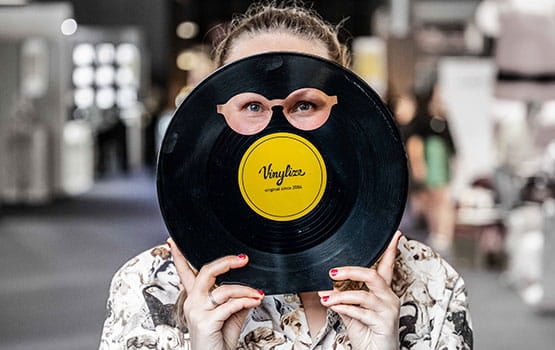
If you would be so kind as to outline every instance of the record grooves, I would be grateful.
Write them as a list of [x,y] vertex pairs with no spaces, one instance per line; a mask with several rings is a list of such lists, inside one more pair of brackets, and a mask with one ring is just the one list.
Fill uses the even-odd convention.
[[[224,255],[247,253],[250,262],[246,267],[221,275],[217,282],[247,284],[271,294],[327,289],[331,287],[327,272],[330,268],[345,265],[369,265],[378,259],[396,230],[403,212],[407,193],[407,168],[405,152],[393,119],[375,92],[351,71],[321,58],[295,53],[269,53],[246,58],[222,67],[199,84],[177,109],[163,140],[157,170],[157,185],[160,208],[169,233],[192,265],[198,267]],[[302,114],[296,105],[311,102],[310,114]],[[265,108],[244,109],[253,102]],[[305,127],[314,121],[315,128]]]

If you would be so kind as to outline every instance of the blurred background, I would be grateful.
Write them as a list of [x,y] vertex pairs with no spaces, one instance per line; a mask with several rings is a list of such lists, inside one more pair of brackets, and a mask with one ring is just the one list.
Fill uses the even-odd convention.
[[[97,349],[111,275],[129,258],[168,238],[159,212],[155,188],[155,160],[160,141],[177,105],[194,85],[214,68],[209,57],[210,47],[219,40],[221,29],[232,14],[244,12],[252,0],[129,0],[65,1],[0,0],[0,311],[0,349]],[[406,145],[411,171],[409,200],[401,226],[406,235],[428,242],[461,272],[467,283],[477,349],[548,349],[555,343],[555,257],[550,250],[555,248],[555,0],[346,0],[308,2],[333,24],[345,20],[343,33],[354,51],[353,69],[373,86],[394,113]]]

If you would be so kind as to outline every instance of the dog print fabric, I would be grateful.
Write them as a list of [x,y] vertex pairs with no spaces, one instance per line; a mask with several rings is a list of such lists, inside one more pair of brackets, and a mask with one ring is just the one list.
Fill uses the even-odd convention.
[[[470,350],[473,346],[473,336],[471,320],[468,312],[467,297],[464,282],[457,272],[428,247],[422,243],[401,237],[399,244],[392,288],[401,300],[399,324],[400,349],[450,349]],[[116,349],[120,350],[151,349],[190,349],[187,330],[178,328],[174,319],[174,307],[180,291],[180,282],[168,248],[160,246],[145,252],[129,261],[114,275],[107,304],[107,314],[100,343],[100,350]],[[302,302],[297,294],[265,296],[261,305],[251,311],[243,327],[237,347],[238,350],[264,349],[273,350],[303,350],[352,349],[340,316],[328,309],[326,325],[315,336],[311,337]]]

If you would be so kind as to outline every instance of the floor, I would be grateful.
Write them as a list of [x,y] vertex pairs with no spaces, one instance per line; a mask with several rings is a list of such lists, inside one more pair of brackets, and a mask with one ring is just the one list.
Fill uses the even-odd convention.
[[[90,192],[77,198],[59,200],[47,206],[27,207],[5,207],[0,209],[0,350],[55,350],[97,349],[104,315],[109,281],[114,271],[129,258],[155,244],[163,242],[168,237],[158,210],[153,175],[148,171],[126,176],[117,176],[98,182]],[[504,284],[500,272],[462,266],[456,266],[464,277],[468,285],[475,336],[475,349],[552,349],[555,345],[555,314],[539,314],[524,304],[514,292]]]

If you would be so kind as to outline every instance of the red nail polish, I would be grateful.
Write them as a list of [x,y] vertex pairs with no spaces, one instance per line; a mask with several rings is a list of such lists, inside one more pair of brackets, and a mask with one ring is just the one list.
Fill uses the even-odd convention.
[[322,296],[322,298],[321,298],[323,302],[327,302],[329,298],[329,296]]
[[336,268],[332,269],[331,269],[329,273],[330,273],[331,276],[334,277],[338,274],[338,269],[334,269]]
[[264,295],[264,291],[262,290],[257,290],[257,291],[260,295]]
[[168,241],[166,241],[166,245],[167,244],[170,249],[171,247],[171,243]]
[[246,259],[247,257],[247,255],[245,254],[239,254],[237,257],[242,260]]

